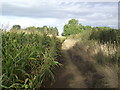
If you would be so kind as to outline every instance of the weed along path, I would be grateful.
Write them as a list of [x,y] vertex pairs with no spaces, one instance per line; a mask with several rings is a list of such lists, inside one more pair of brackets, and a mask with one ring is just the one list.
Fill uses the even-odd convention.
[[[63,65],[63,67],[57,69],[58,73],[56,75],[56,81],[52,84],[52,88],[99,88],[114,87],[112,88],[117,87],[118,84],[117,80],[119,80],[115,77],[117,77],[117,74],[115,70],[118,70],[117,68],[112,68],[108,66],[105,66],[101,65],[98,63],[97,62],[98,58],[97,60],[96,57],[92,56],[94,55],[95,45],[94,47],[89,45],[89,43],[81,42],[74,39],[66,39],[62,44],[61,50],[62,54],[61,62]],[[113,83],[111,85],[111,82],[115,82]],[[103,58],[102,56],[100,59]],[[115,71],[115,74],[114,72]],[[115,83],[117,84],[114,84]]]
[[72,48],[76,43],[76,41],[75,40],[67,39],[63,42],[61,49],[62,49],[62,53],[64,60],[63,68],[61,69],[57,76],[56,81],[53,86],[55,88],[86,88],[87,86],[84,81],[85,81],[85,78],[78,69],[77,67],[73,62],[71,56],[70,58],[69,49]]

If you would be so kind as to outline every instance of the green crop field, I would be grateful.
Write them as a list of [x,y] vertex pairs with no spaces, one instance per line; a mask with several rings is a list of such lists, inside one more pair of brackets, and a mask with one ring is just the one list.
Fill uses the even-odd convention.
[[35,33],[25,34],[25,32],[19,32],[21,33],[13,32],[3,32],[2,35],[2,59],[3,57],[2,64],[2,87],[5,88],[34,88],[45,87],[45,83],[49,80],[50,81],[54,80],[55,70],[54,72],[55,67],[59,66],[60,64],[57,60],[56,62],[59,51],[59,47],[60,41],[55,37],[54,36],[50,37],[45,34],[39,34]]

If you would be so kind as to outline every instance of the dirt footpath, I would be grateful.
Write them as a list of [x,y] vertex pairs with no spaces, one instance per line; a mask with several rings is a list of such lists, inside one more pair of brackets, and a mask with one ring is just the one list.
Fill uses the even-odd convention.
[[72,58],[70,56],[68,50],[74,46],[75,43],[76,45],[76,41],[74,40],[67,39],[63,42],[62,47],[62,52],[65,62],[65,63],[59,74],[58,76],[57,74],[57,78],[55,84],[52,86],[55,88],[85,88],[87,87],[84,81],[85,81],[85,77],[83,76],[82,75],[80,71],[78,69],[75,64],[73,64]]

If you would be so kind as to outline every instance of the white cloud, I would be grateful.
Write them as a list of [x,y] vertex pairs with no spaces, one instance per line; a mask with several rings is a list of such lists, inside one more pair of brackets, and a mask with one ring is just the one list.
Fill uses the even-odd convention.
[[63,29],[64,24],[66,24],[69,19],[74,18],[78,19],[79,20],[81,24],[85,25],[98,26],[104,26],[117,27],[118,17],[118,4],[113,2],[111,4],[110,1],[105,3],[106,2],[86,2],[82,2],[79,0],[30,0],[1,0],[2,4],[3,15],[1,23],[3,23],[11,27],[12,25],[17,24],[21,25],[22,27],[31,26],[41,26],[45,25],[50,26],[57,26],[60,32],[62,32],[62,27]]
[[62,32],[62,28],[64,24],[65,26],[65,20],[67,23],[68,18],[67,20],[65,19],[50,18],[36,18],[38,19],[33,18],[19,17],[5,16],[0,16],[1,19],[2,17],[1,21],[0,26],[1,27],[8,30],[14,25],[19,25],[23,28],[31,26],[41,27],[47,25],[47,26],[56,27],[59,29],[60,35]]
[[9,23],[10,27],[12,25],[19,24],[24,27],[27,26],[34,26],[32,25],[38,26],[42,26],[46,25],[50,26],[54,24],[56,21],[56,19],[54,18],[39,18],[37,19],[33,18],[19,17],[14,17],[8,16],[10,17],[6,16],[4,16],[2,17],[3,21],[3,24],[7,23],[5,22]]
[[11,5],[19,6],[23,7],[27,6],[32,5],[34,4],[35,0],[30,0],[32,1],[28,0],[2,0],[0,1],[2,4],[9,3]]

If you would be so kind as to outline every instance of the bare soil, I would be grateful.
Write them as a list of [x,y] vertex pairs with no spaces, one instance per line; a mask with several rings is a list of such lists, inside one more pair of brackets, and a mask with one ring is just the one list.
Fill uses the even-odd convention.
[[63,67],[58,74],[56,80],[55,84],[53,84],[53,87],[56,88],[86,88],[87,86],[84,81],[85,81],[85,78],[78,69],[76,65],[73,63],[72,59],[69,54],[68,50],[73,47],[76,42],[77,41],[67,39],[63,42],[62,47],[62,52],[64,59],[64,65]]

